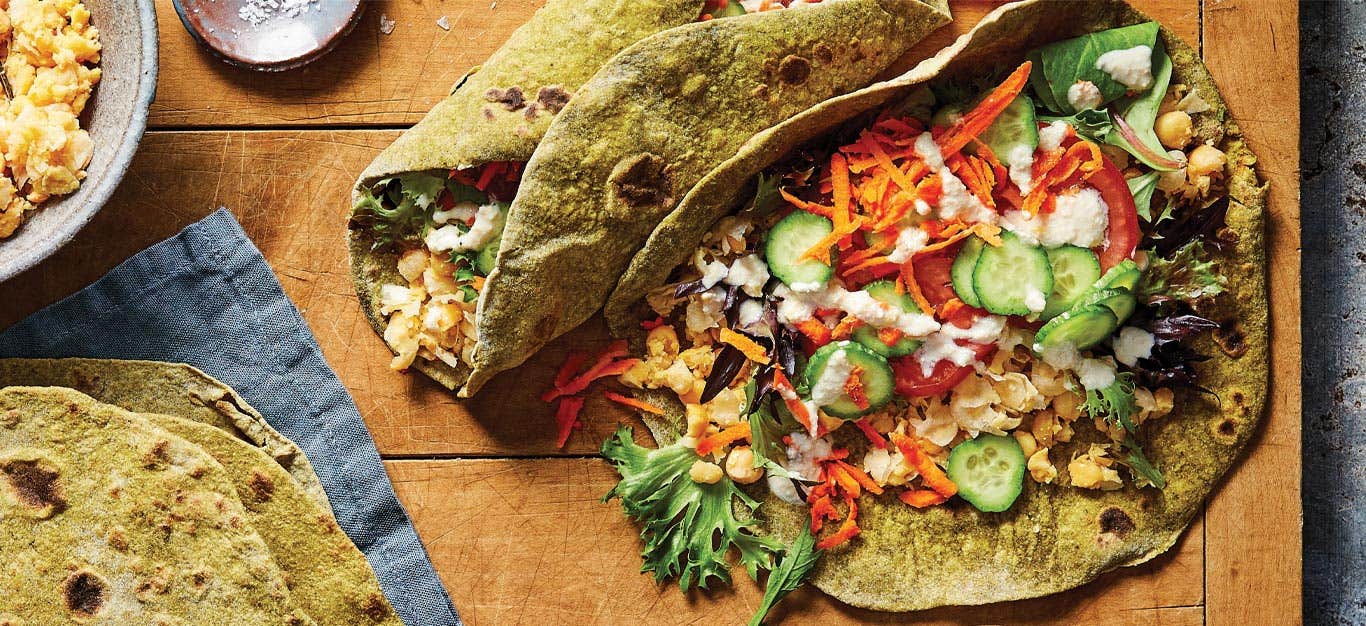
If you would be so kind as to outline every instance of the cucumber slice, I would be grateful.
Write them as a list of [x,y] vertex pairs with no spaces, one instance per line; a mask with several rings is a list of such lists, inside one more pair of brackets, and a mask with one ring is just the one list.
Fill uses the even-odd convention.
[[1048,320],[1073,307],[1084,297],[1101,276],[1101,268],[1098,258],[1091,250],[1071,245],[1046,250],[1054,278],[1053,290],[1047,299],[1047,305],[1040,315],[1040,319]]
[[1125,259],[1106,272],[1095,284],[1096,289],[1121,289],[1132,291],[1136,286],[1141,278],[1142,274],[1134,260]]
[[825,217],[798,210],[779,221],[770,229],[765,246],[765,256],[771,273],[789,287],[827,284],[833,274],[833,267],[812,259],[801,260],[802,255],[833,231],[833,223]]
[[948,104],[936,110],[931,118],[931,126],[947,128],[952,125],[957,118],[961,117],[964,108],[962,104]]
[[1136,308],[1137,303],[1136,299],[1129,291],[1122,289],[1101,289],[1090,291],[1082,302],[1080,306],[1100,305],[1108,309],[1115,315],[1120,325],[1130,317]]
[[956,256],[951,267],[952,288],[961,300],[970,306],[980,308],[982,305],[973,285],[973,273],[981,254],[984,244],[983,240],[974,235],[967,239]]
[[[852,336],[855,341],[883,357],[896,357],[910,354],[920,347],[921,341],[904,337],[891,346],[883,342],[879,336],[877,329],[866,325],[858,328]],[[874,300],[896,307],[910,313],[922,312],[908,293],[897,293],[896,282],[889,280],[880,280],[868,284],[864,288]]]
[[1025,146],[1031,158],[1037,147],[1039,139],[1034,102],[1026,95],[1021,92],[978,138],[993,151],[999,161],[1008,164],[1012,152],[1019,146]]
[[830,358],[837,353],[842,353],[848,361],[862,370],[860,379],[869,404],[866,409],[860,409],[847,395],[841,394],[837,400],[819,407],[830,415],[848,419],[854,419],[880,408],[889,402],[894,394],[895,382],[893,372],[885,359],[858,343],[851,341],[840,341],[825,345],[815,352],[806,365],[805,378],[809,386],[814,389],[821,384],[823,375]]
[[479,251],[475,259],[474,267],[477,273],[482,276],[488,276],[494,268],[501,241],[501,231]]
[[1079,350],[1094,346],[1110,336],[1119,326],[1119,319],[1109,308],[1100,304],[1080,306],[1053,318],[1037,331],[1035,341],[1040,350],[1069,343]]
[[1002,246],[984,246],[973,273],[973,286],[982,307],[992,313],[1012,315],[1027,315],[1033,313],[1027,303],[1031,297],[1041,298],[1052,292],[1054,280],[1048,257],[1043,248],[1022,242],[1014,233],[1004,230],[1001,234]]
[[979,510],[986,512],[1000,512],[1008,510],[1021,494],[1027,461],[1020,445],[1012,436],[985,434],[963,442],[951,450],[946,467],[947,476],[958,486],[958,494]]

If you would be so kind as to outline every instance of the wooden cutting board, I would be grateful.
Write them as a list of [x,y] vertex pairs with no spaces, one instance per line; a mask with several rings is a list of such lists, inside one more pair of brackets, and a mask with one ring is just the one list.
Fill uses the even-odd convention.
[[[672,585],[657,587],[639,569],[637,530],[623,519],[618,506],[598,503],[616,476],[595,454],[599,444],[627,416],[602,401],[589,401],[584,429],[575,433],[566,449],[556,450],[551,412],[535,398],[568,349],[595,345],[603,331],[592,321],[513,373],[499,378],[474,402],[463,403],[420,376],[397,375],[386,368],[389,353],[363,320],[350,287],[342,239],[350,184],[360,170],[405,127],[416,121],[468,67],[480,62],[542,3],[538,0],[394,0],[367,2],[364,20],[333,54],[302,70],[268,75],[227,67],[196,46],[179,24],[169,0],[159,0],[162,70],[150,128],[132,170],[112,201],[71,244],[43,264],[0,286],[0,329],[91,282],[128,256],[224,205],[232,209],[272,265],[367,420],[398,489],[462,615],[470,624],[611,623],[743,623],[763,592],[741,575],[735,590],[687,598]],[[1272,183],[1270,238],[1273,385],[1268,423],[1206,510],[1171,552],[1146,565],[1109,574],[1078,590],[1042,599],[972,608],[946,608],[908,616],[861,612],[808,589],[795,594],[772,616],[783,624],[884,622],[1218,624],[1294,623],[1300,621],[1300,395],[1297,5],[1255,0],[1147,0],[1135,3],[1200,49],[1260,159],[1259,169]],[[957,21],[917,49],[922,56],[946,44],[977,21],[994,2],[953,2]],[[395,22],[392,34],[381,33],[381,18]]]

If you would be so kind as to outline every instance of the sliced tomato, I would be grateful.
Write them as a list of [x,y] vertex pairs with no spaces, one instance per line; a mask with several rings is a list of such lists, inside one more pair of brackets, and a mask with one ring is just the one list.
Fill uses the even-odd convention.
[[1096,250],[1103,271],[1107,270],[1124,260],[1132,257],[1139,243],[1141,236],[1138,217],[1133,196],[1121,171],[1107,158],[1102,157],[1104,164],[1101,169],[1092,173],[1087,182],[1098,190],[1109,209],[1108,217],[1109,223],[1105,245]]
[[[910,355],[891,360],[891,364],[895,377],[895,390],[899,395],[907,397],[924,397],[940,395],[952,389],[964,380],[974,369],[972,365],[960,366],[946,360],[937,363],[930,375],[926,376],[917,357]],[[979,361],[990,357],[996,349],[996,344],[973,344],[959,339],[959,345],[971,348]]]
[[952,286],[951,268],[960,246],[952,246],[948,248],[917,256],[913,260],[914,276],[926,300],[937,308],[957,296]]

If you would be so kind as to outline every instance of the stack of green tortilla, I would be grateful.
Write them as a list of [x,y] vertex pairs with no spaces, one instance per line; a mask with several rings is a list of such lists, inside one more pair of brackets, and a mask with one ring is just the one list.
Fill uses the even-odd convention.
[[188,365],[129,361],[0,359],[0,624],[376,624],[401,625],[364,556],[338,527],[315,474],[299,448],[272,428],[230,388]]

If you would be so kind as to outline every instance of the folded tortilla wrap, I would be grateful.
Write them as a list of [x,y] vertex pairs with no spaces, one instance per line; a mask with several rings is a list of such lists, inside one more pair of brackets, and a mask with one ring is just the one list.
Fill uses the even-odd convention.
[[692,24],[652,36],[623,51],[586,83],[549,129],[527,167],[509,214],[496,264],[480,296],[477,323],[480,330],[471,379],[461,394],[472,394],[493,375],[516,366],[550,340],[573,329],[601,307],[621,272],[661,219],[668,215],[707,172],[737,153],[755,135],[820,102],[868,84],[915,43],[950,20],[946,4],[910,0],[843,0]]
[[[356,193],[384,178],[413,172],[436,171],[441,173],[503,161],[527,161],[552,119],[574,92],[617,52],[647,35],[696,20],[702,11],[703,0],[636,0],[628,3],[611,0],[551,0],[482,65],[471,70],[454,87],[450,95],[432,109],[417,125],[405,132],[370,164],[357,180]],[[406,284],[396,269],[400,251],[389,247],[377,248],[373,230],[352,227],[348,235],[352,275],[361,306],[375,331],[383,336],[388,321],[380,309],[380,290],[384,284]],[[418,359],[414,366],[448,388],[458,389],[464,385],[470,370],[462,363],[452,365],[439,360]]]
[[[1129,482],[1121,490],[1098,492],[1025,481],[1024,493],[1006,513],[984,513],[960,501],[925,509],[912,509],[890,494],[860,498],[858,523],[863,532],[855,539],[824,554],[811,580],[818,588],[852,605],[886,611],[918,610],[943,605],[972,605],[1040,596],[1078,587],[1108,570],[1142,563],[1170,549],[1236,460],[1265,415],[1268,373],[1268,313],[1265,236],[1266,188],[1253,169],[1255,159],[1196,51],[1164,28],[1160,34],[1173,64],[1172,82],[1191,86],[1211,107],[1197,116],[1196,135],[1227,153],[1226,179],[1229,198],[1226,239],[1237,243],[1214,255],[1228,291],[1206,315],[1223,324],[1223,329],[1196,342],[1195,351],[1214,358],[1198,365],[1199,383],[1214,393],[1179,390],[1173,413],[1144,427],[1141,446],[1169,479],[1165,489],[1140,488]],[[631,313],[644,292],[665,283],[670,270],[685,260],[711,225],[729,212],[745,183],[787,153],[849,121],[899,102],[930,80],[971,77],[993,68],[1017,66],[1034,47],[1087,33],[1151,20],[1125,3],[1040,0],[1002,6],[954,44],[901,77],[826,102],[756,137],[736,156],[706,176],[656,230],[621,281],[607,312],[617,330],[630,331],[641,318]],[[811,519],[806,508],[789,505],[765,491],[759,515],[763,528],[789,543]],[[641,399],[669,410],[666,417],[646,420],[660,445],[681,437],[685,415],[675,393],[645,390]],[[1083,418],[1071,443],[1054,447],[1057,458],[1067,459],[1106,437]],[[859,432],[837,431],[837,444],[859,452],[866,446]]]
[[0,578],[0,622],[33,624],[219,623],[229,614],[236,624],[303,625],[316,623],[301,609],[261,535],[249,522],[226,469],[199,447],[117,407],[99,403],[75,391],[58,388],[12,387],[0,390]]

